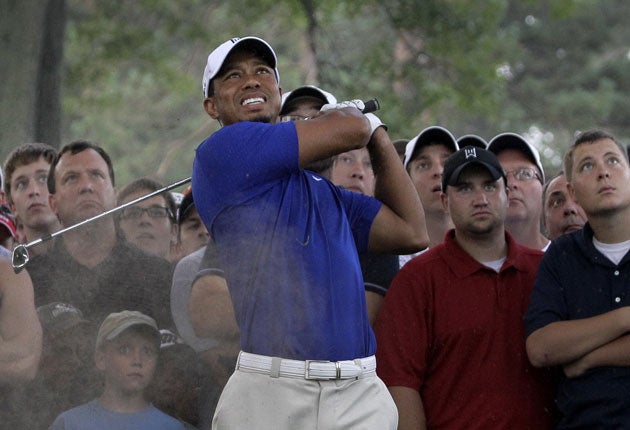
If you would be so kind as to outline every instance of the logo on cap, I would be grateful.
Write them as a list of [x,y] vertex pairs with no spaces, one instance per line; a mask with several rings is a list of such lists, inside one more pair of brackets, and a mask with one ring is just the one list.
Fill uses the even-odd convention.
[[466,147],[465,149],[464,147],[465,158],[467,159],[471,157],[477,158],[476,149],[475,147]]

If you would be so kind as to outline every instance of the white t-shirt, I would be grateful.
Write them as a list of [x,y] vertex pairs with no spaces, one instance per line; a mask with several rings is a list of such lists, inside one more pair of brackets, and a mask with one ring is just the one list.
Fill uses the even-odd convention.
[[593,243],[596,249],[604,255],[617,266],[630,249],[630,240],[618,243],[610,244],[600,242],[593,237]]
[[506,260],[507,256],[497,260],[485,262],[484,261],[480,261],[481,264],[487,267],[492,269],[496,272],[498,273],[503,264]]

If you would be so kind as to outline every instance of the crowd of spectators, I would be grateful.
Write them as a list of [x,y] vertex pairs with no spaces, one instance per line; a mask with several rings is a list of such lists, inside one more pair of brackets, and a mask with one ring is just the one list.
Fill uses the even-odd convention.
[[[146,195],[166,187],[162,182],[147,176],[117,188],[113,163],[104,145],[81,139],[56,148],[42,143],[21,143],[9,154],[0,173],[0,422],[12,429],[79,428],[89,422],[96,428],[210,428],[218,423],[247,423],[250,408],[261,426],[274,422],[274,398],[278,385],[247,385],[270,390],[268,399],[249,397],[248,409],[229,405],[238,395],[219,397],[230,380],[231,391],[243,389],[230,378],[234,370],[285,378],[284,362],[305,362],[290,346],[321,342],[320,333],[289,326],[263,336],[250,325],[280,317],[273,301],[286,305],[290,299],[264,289],[274,278],[317,286],[317,269],[333,280],[341,270],[358,271],[340,279],[359,279],[363,288],[355,311],[366,325],[343,328],[363,332],[376,346],[376,374],[384,383],[396,410],[383,421],[394,419],[398,429],[501,428],[630,428],[630,352],[627,280],[630,275],[630,168],[626,149],[611,134],[597,130],[580,134],[566,154],[563,169],[548,180],[536,146],[517,133],[501,132],[488,140],[470,133],[457,138],[444,126],[430,125],[413,137],[391,141],[378,117],[360,112],[361,101],[340,102],[333,94],[310,84],[278,95],[255,93],[243,102],[246,121],[277,124],[278,136],[297,147],[279,150],[283,162],[294,159],[295,166],[275,166],[296,172],[280,196],[252,181],[276,174],[259,166],[276,155],[267,150],[242,159],[251,172],[234,172],[233,195],[211,190],[214,173],[206,173],[200,149],[191,185],[179,193],[167,191],[143,200]],[[204,107],[226,129],[245,120],[227,108],[221,96],[246,77],[243,86],[277,90],[280,81],[272,48],[259,38],[230,40],[211,53],[204,76]],[[280,248],[270,226],[255,223],[272,213],[272,202],[290,213],[279,212],[277,221],[305,228],[339,214],[352,218],[348,229],[335,229],[342,237],[311,237],[296,229],[291,247],[309,248],[310,242],[345,247],[339,261],[325,261],[329,250],[318,249],[308,263]],[[12,266],[12,249],[138,199],[136,203],[27,249],[31,259],[21,271]],[[411,240],[397,253],[393,242],[412,218],[426,240]],[[293,322],[301,316],[337,324],[337,313],[319,315],[307,309],[292,309]],[[360,141],[360,131],[368,136],[362,144],[345,144],[334,132],[347,120],[346,139]],[[246,116],[268,102],[278,108],[267,118]],[[328,361],[324,353],[308,358],[300,380],[310,379],[310,361]],[[347,357],[363,363],[358,375],[374,373],[365,357]],[[342,379],[346,358],[336,361],[336,379]],[[327,184],[326,195],[311,190],[319,181]],[[212,199],[230,202],[215,214]],[[216,147],[208,148],[214,136],[199,147],[213,155]],[[302,392],[293,399],[278,397],[296,408]],[[310,145],[327,135],[331,144]],[[330,207],[328,194],[342,209]],[[310,189],[307,201],[299,187]],[[414,195],[409,205],[400,197]],[[239,132],[253,133],[241,123]],[[287,355],[276,358],[274,347]]]

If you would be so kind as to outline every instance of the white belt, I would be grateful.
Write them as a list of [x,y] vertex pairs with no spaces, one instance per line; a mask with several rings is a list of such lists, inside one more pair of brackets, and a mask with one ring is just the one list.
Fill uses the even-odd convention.
[[272,377],[280,377],[301,378],[311,380],[334,380],[359,378],[370,374],[374,374],[376,369],[376,361],[374,356],[359,359],[333,362],[329,361],[313,360],[302,361],[252,354],[241,351],[238,358],[236,368],[245,371],[260,373],[268,375]]

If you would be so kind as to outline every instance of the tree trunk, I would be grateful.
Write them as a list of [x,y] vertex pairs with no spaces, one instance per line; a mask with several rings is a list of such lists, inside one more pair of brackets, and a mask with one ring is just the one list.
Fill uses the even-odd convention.
[[43,38],[41,54],[39,60],[39,71],[37,85],[38,90],[36,95],[35,116],[35,140],[48,143],[56,147],[60,146],[62,117],[61,98],[62,68],[66,15],[65,0],[47,0],[46,17],[44,22],[42,34]]
[[22,143],[32,141],[43,141],[54,146],[59,144],[61,127],[60,90],[61,75],[60,71],[65,23],[65,0],[0,0],[0,52],[2,56],[2,65],[0,69],[0,155],[3,161],[10,150]]

